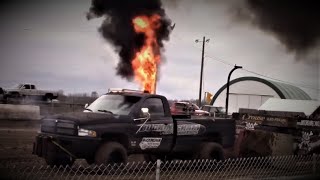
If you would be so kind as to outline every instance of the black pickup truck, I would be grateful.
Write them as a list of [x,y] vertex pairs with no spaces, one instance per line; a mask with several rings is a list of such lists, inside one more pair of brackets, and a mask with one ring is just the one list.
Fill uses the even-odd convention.
[[207,117],[199,117],[196,119],[184,116],[172,116],[170,112],[168,101],[164,96],[129,90],[112,90],[97,99],[82,112],[76,112],[56,115],[42,119],[41,130],[37,136],[32,153],[44,158],[49,165],[71,165],[76,158],[86,159],[89,164],[126,163],[128,155],[135,154],[144,154],[147,160],[162,159],[211,159],[224,160],[224,149],[228,149],[233,148],[235,137],[235,120],[231,119],[211,119]]

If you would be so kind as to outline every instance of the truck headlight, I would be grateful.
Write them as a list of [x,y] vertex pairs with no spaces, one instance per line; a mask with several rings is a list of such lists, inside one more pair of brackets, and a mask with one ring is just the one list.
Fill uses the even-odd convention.
[[78,131],[78,136],[83,136],[96,137],[97,135],[95,131],[91,130],[90,130],[79,128]]

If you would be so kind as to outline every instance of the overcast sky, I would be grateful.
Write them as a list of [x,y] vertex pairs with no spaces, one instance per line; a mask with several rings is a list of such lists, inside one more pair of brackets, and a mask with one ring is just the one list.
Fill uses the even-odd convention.
[[[55,0],[21,1],[13,0],[0,6],[0,19],[1,23],[0,34],[0,86],[7,88],[19,83],[29,82],[35,84],[42,89],[63,90],[67,93],[76,93],[98,91],[99,94],[104,93],[111,87],[138,88],[137,84],[129,82],[115,75],[115,69],[118,57],[113,48],[101,38],[97,30],[101,23],[102,19],[86,20],[86,13],[92,3],[88,0]],[[297,61],[293,54],[288,54],[283,46],[275,37],[247,24],[237,22],[232,15],[231,3],[201,1],[182,0],[164,4],[168,15],[176,24],[169,41],[165,43],[164,61],[161,68],[160,77],[157,87],[157,92],[173,99],[189,99],[198,97],[201,55],[201,43],[195,43],[195,39],[200,39],[204,36],[211,39],[206,46],[206,56],[204,71],[204,91],[215,92],[226,83],[228,74],[233,67],[217,61],[217,59],[242,66],[246,69],[275,78],[301,85],[307,86],[312,88],[303,88],[313,99],[320,98],[319,91],[319,56],[312,60]],[[242,70],[237,70],[232,74],[232,79],[243,76],[257,76]]]

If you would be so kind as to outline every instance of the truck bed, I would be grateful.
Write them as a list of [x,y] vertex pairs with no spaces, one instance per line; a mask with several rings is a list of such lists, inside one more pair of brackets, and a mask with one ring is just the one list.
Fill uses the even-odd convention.
[[235,139],[236,131],[236,123],[235,119],[227,118],[215,118],[215,119],[208,117],[192,117],[188,119],[184,118],[180,119],[175,119],[178,123],[179,125],[179,121],[184,121],[196,123],[204,125],[206,127],[206,131],[204,135],[205,136],[212,136],[216,137],[217,134],[220,134],[222,146],[225,148],[228,148],[233,147]]

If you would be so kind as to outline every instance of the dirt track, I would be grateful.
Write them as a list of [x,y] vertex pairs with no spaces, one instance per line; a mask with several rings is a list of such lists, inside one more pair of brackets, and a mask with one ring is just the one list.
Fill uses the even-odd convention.
[[17,158],[22,156],[29,157],[31,157],[30,156],[32,152],[32,146],[33,140],[36,134],[36,131],[15,130],[11,129],[0,129],[0,146],[1,144],[0,151],[0,159]]

